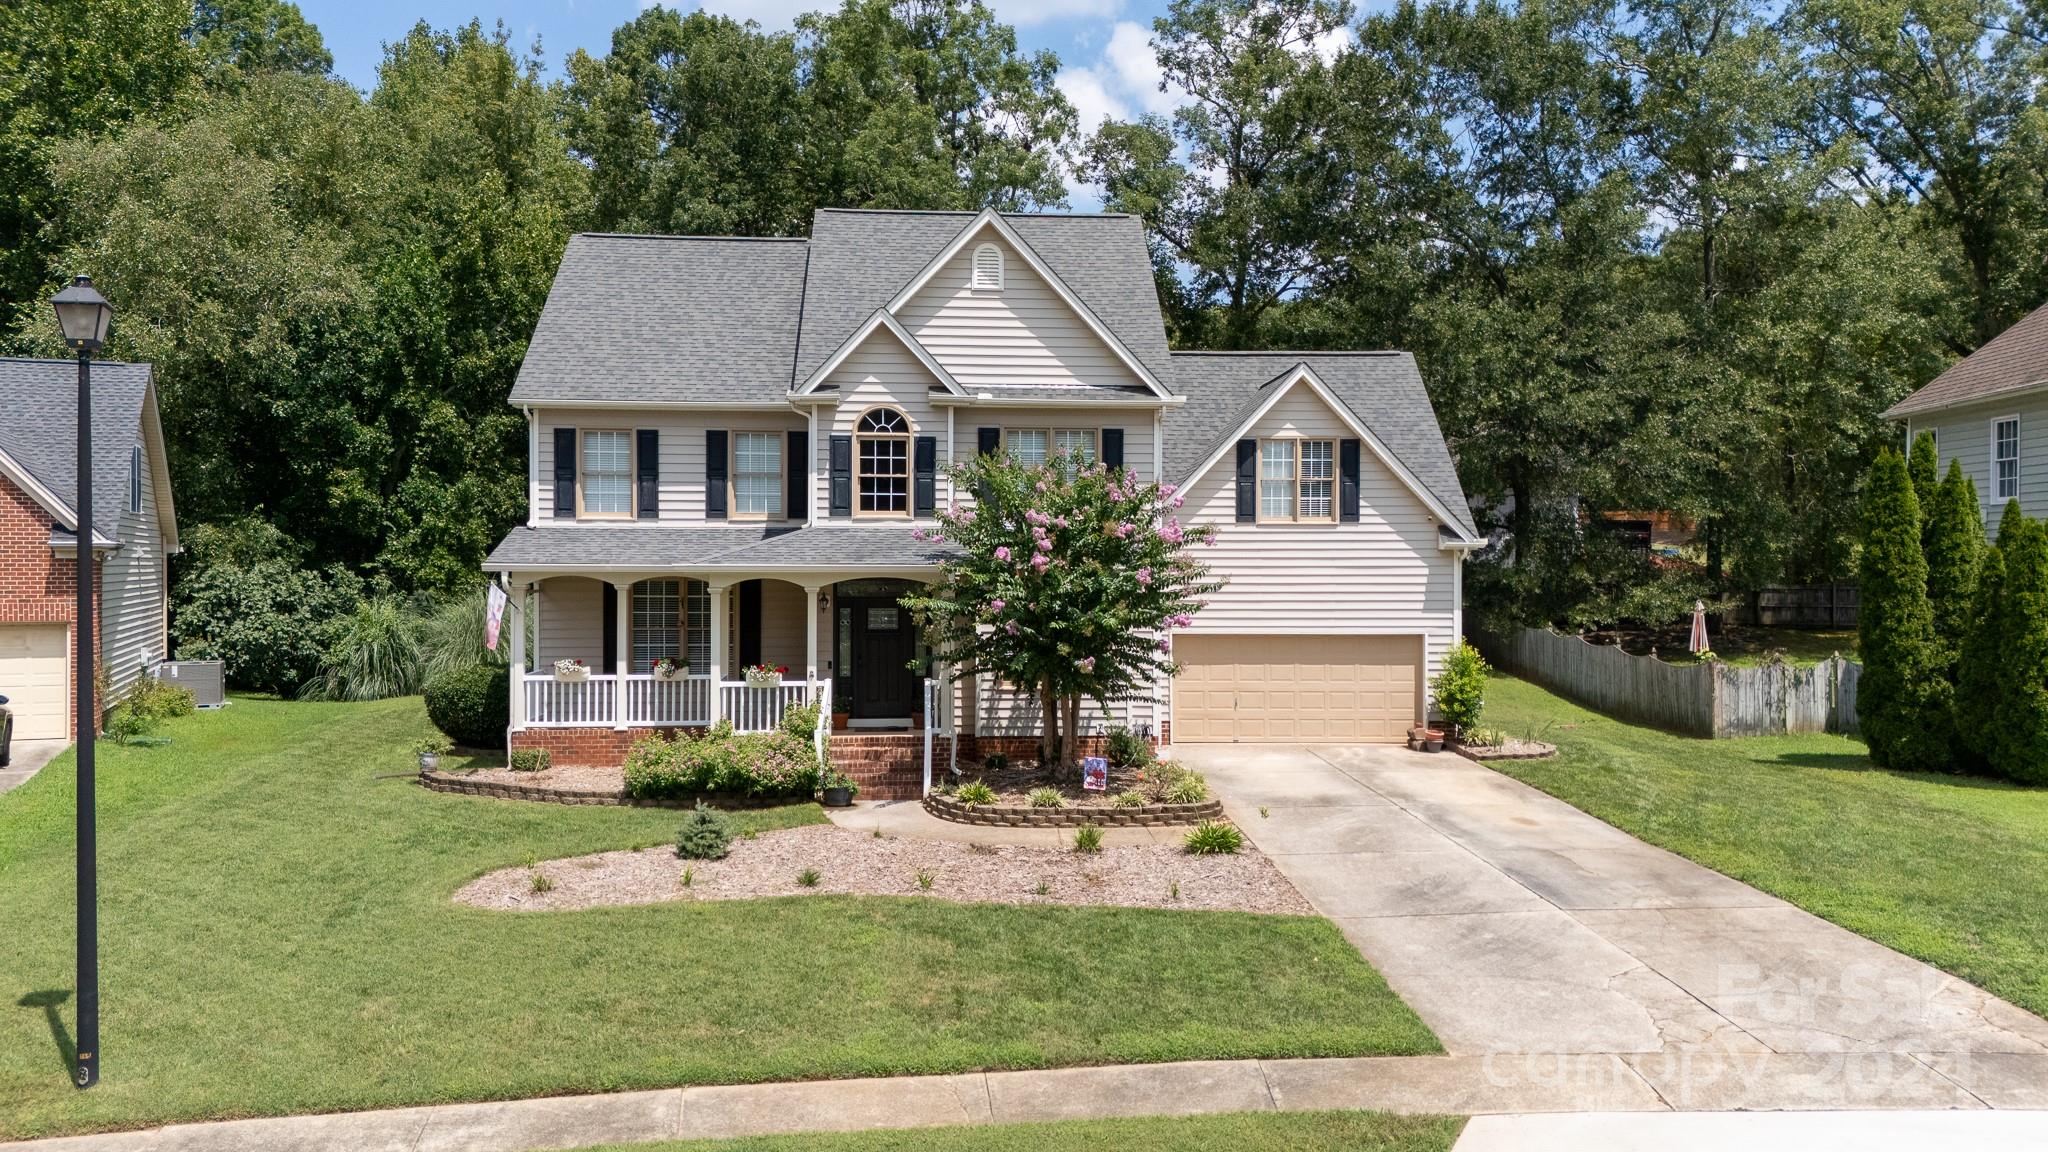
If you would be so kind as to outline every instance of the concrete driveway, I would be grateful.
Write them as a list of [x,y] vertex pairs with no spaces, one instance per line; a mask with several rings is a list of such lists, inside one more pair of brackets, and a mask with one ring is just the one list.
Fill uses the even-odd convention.
[[1612,1076],[1618,1063],[1646,1083],[1663,1106],[1683,1108],[2048,1107],[2048,1023],[1975,987],[1633,837],[1528,786],[1449,753],[1429,755],[1387,746],[1295,747],[1177,746],[1172,754],[1207,775],[1232,817],[1319,910],[1334,921],[1455,1054],[1491,1054],[1515,1075]]
[[8,766],[0,771],[0,793],[4,793],[27,782],[61,751],[70,746],[69,741],[59,739],[47,740],[17,740],[12,741]]

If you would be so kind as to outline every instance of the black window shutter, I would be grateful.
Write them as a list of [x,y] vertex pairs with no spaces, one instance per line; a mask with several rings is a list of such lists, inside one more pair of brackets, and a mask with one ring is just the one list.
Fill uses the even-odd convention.
[[553,490],[553,514],[558,517],[574,517],[576,513],[577,435],[574,428],[555,428],[554,433]]
[[617,586],[607,583],[602,586],[602,675],[626,671],[618,666],[620,655],[617,648],[617,628],[619,608]]
[[636,464],[638,519],[659,519],[659,432],[653,429],[637,430]]
[[1256,520],[1257,498],[1257,441],[1253,439],[1242,439],[1237,442],[1236,455],[1236,498],[1235,517],[1238,522],[1252,522]]
[[997,427],[980,427],[977,431],[977,455],[991,455],[999,450],[1001,439],[1001,429]]
[[830,440],[830,451],[829,514],[833,517],[849,517],[852,512],[852,437],[848,435],[833,435]]
[[1343,439],[1339,446],[1340,481],[1339,502],[1339,519],[1343,522],[1357,522],[1360,518],[1360,473],[1362,440],[1357,439]]
[[809,493],[808,483],[811,466],[809,455],[807,431],[791,430],[787,436],[785,519],[809,519],[808,501]]
[[706,464],[705,519],[710,520],[727,519],[728,435],[727,430],[706,430]]
[[1100,462],[1108,469],[1122,469],[1124,465],[1124,428],[1102,428],[1100,432]]
[[742,668],[761,664],[762,598],[763,585],[760,579],[741,582],[739,586],[739,633],[738,642],[739,658]]
[[913,470],[913,514],[918,517],[931,516],[935,510],[935,487],[937,438],[933,436],[919,436],[914,439]]

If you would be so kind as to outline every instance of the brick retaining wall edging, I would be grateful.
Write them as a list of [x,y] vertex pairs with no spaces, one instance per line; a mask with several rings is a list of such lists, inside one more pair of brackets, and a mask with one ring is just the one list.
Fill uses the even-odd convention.
[[479,781],[460,774],[422,771],[417,778],[420,785],[430,790],[445,793],[568,805],[622,806],[689,810],[700,800],[714,807],[725,809],[765,808],[803,802],[800,797],[760,798],[714,794],[668,799],[647,799],[630,797],[621,792],[571,789],[496,781]]
[[931,815],[950,821],[972,825],[1063,828],[1091,824],[1103,827],[1190,825],[1222,817],[1221,802],[1215,799],[1189,804],[1149,804],[1132,808],[1046,809],[1019,806],[963,804],[949,797],[934,793],[923,798],[923,806]]

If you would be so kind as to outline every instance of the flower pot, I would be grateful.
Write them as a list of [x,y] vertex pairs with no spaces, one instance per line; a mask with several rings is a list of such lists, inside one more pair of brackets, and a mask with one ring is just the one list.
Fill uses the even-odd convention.
[[853,789],[846,787],[828,787],[821,790],[823,806],[838,808],[850,807],[853,802]]
[[569,669],[557,669],[554,674],[555,678],[558,682],[565,682],[574,683],[587,681],[589,676],[589,669],[584,667]]
[[912,719],[912,729],[915,731],[922,731],[925,726],[925,716],[923,712],[913,712]]
[[833,712],[832,717],[832,730],[837,731],[846,731],[850,725],[850,712]]
[[1440,739],[1428,739],[1423,742],[1423,751],[1431,753],[1436,753],[1442,751],[1444,742]]
[[440,755],[433,753],[424,753],[419,756],[419,767],[424,772],[436,771],[440,763]]

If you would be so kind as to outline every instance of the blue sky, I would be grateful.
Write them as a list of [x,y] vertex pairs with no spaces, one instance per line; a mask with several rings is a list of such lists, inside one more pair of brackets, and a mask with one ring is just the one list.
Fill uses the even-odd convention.
[[[576,47],[600,54],[607,48],[611,31],[641,10],[641,0],[337,0],[297,0],[305,16],[319,27],[342,75],[363,89],[372,85],[382,46],[421,19],[441,29],[479,18],[488,27],[501,19],[522,47],[539,37],[550,76],[561,76],[563,59]],[[1090,129],[1105,116],[1126,117],[1148,111],[1169,111],[1173,102],[1157,90],[1157,74],[1147,42],[1152,18],[1165,10],[1165,0],[988,0],[1001,19],[1015,26],[1026,49],[1050,48],[1062,59],[1061,85]],[[787,28],[798,12],[832,4],[830,0],[701,0],[703,7],[774,28]],[[698,0],[679,0],[692,7]]]

